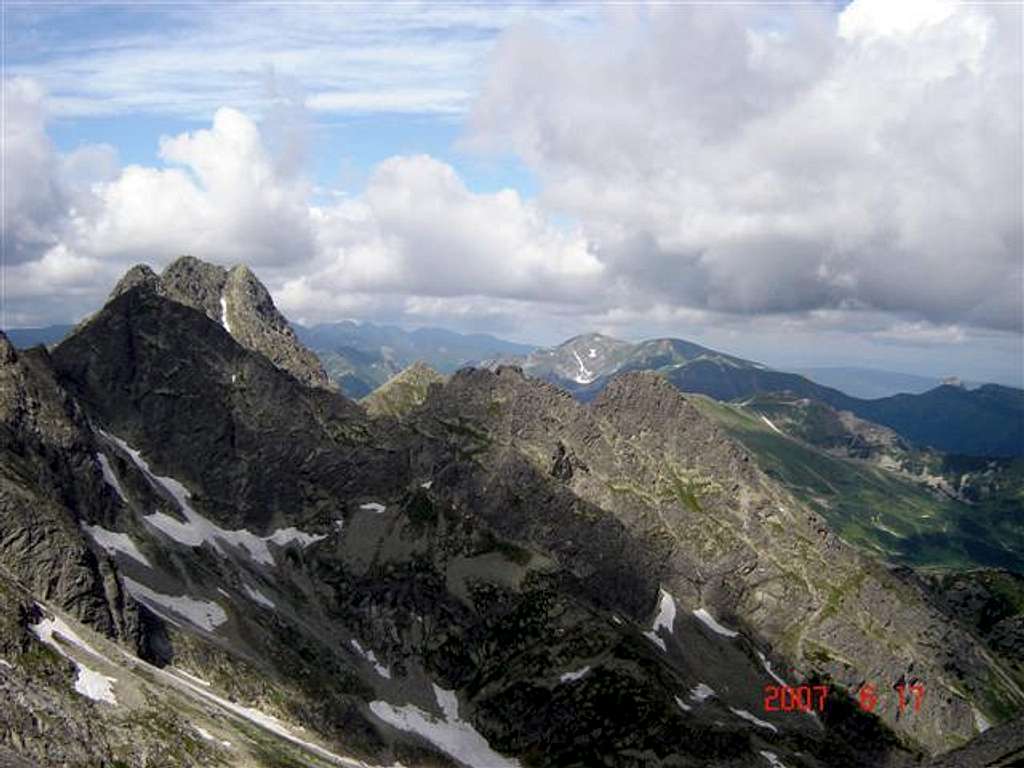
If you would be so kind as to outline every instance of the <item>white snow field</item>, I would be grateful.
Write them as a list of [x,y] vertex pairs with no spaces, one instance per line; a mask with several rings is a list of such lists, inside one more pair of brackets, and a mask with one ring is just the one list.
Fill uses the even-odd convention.
[[177,542],[190,547],[197,547],[208,542],[217,552],[224,554],[223,544],[242,549],[255,561],[270,566],[276,565],[267,542],[282,546],[294,543],[304,547],[326,538],[324,534],[308,534],[293,527],[278,529],[268,536],[261,537],[245,529],[230,531],[223,529],[197,512],[190,504],[191,494],[182,483],[173,478],[155,475],[139,452],[118,437],[100,430],[103,435],[128,454],[152,485],[163,489],[174,499],[185,518],[184,522],[162,512],[157,512],[143,517],[146,522]]
[[493,750],[485,739],[468,723],[458,717],[458,701],[455,693],[441,688],[434,684],[433,688],[437,702],[443,713],[443,719],[428,713],[411,704],[398,707],[385,701],[372,701],[369,708],[380,719],[398,729],[420,735],[457,760],[475,768],[520,768],[520,762],[506,757]]

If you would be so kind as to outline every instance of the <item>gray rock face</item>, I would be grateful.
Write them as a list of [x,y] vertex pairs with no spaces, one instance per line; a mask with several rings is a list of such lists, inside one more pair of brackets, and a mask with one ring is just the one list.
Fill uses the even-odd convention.
[[308,385],[324,388],[333,388],[317,357],[299,342],[290,326],[274,305],[269,293],[247,266],[237,265],[228,272],[223,291],[225,312],[224,319],[230,327],[230,332],[243,346],[263,354],[277,366],[288,371]]
[[0,554],[0,565],[42,599],[49,600],[80,620],[126,642],[136,643],[138,619],[133,602],[126,601],[113,574],[113,564],[95,555],[82,539],[80,509],[88,508],[101,513],[113,504],[94,459],[95,447],[87,421],[80,408],[55,381],[47,353],[39,348],[17,354],[0,332]]
[[1004,659],[1019,675],[1024,676],[1024,575],[997,569],[979,569],[965,572],[953,572],[932,575],[928,580],[935,601],[940,608],[986,641],[992,651]]
[[139,264],[130,268],[115,286],[108,297],[109,301],[138,286],[142,286],[159,291],[161,287],[160,277],[147,265]]
[[220,298],[225,296],[225,284],[227,280],[228,270],[189,256],[183,256],[168,265],[160,276],[161,293],[168,298],[199,310],[212,320],[224,324],[224,314]]
[[1020,717],[985,732],[965,747],[955,750],[936,758],[927,764],[926,768],[1018,768],[1024,764],[1024,717]]
[[223,327],[243,346],[264,355],[274,364],[308,385],[323,388],[333,388],[317,357],[300,343],[287,321],[276,308],[268,291],[245,265],[237,265],[228,270],[189,256],[183,256],[170,264],[159,277],[146,265],[136,265],[121,279],[110,295],[109,301],[138,286],[142,286],[170,299],[198,310]]

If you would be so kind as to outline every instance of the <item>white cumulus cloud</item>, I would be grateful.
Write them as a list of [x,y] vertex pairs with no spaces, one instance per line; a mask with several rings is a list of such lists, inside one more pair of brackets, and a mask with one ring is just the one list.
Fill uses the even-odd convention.
[[13,84],[23,101],[12,131],[20,146],[35,149],[14,159],[26,177],[41,179],[35,196],[12,197],[7,213],[9,239],[18,242],[18,256],[7,264],[7,299],[12,325],[67,319],[70,306],[80,315],[95,309],[119,275],[132,263],[147,262],[158,268],[184,252],[217,262],[251,264],[268,281],[283,309],[306,320],[332,320],[342,314],[376,315],[390,312],[428,318],[466,316],[472,307],[493,314],[495,301],[515,315],[526,302],[592,303],[604,268],[576,226],[552,224],[538,207],[511,189],[485,194],[471,192],[452,167],[427,155],[395,156],[379,164],[361,195],[315,205],[312,186],[293,167],[276,161],[259,126],[243,112],[225,107],[216,111],[210,128],[165,137],[160,141],[158,166],[129,165],[119,169],[107,148],[87,146],[66,157],[55,152],[45,134],[45,101],[38,88],[26,80]]
[[496,55],[492,76],[475,108],[472,140],[477,146],[517,151],[543,180],[543,202],[578,219],[588,237],[600,243],[599,259],[624,287],[627,305],[668,304],[742,316],[857,308],[890,312],[901,321],[985,327],[1020,332],[1022,322],[1021,15],[1020,7],[857,0],[837,15],[825,7],[653,6],[608,14],[602,32],[580,45],[531,27],[507,33]]

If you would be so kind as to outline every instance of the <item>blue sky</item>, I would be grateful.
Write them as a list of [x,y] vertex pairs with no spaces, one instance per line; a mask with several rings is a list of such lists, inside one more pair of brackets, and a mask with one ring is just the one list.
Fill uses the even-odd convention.
[[870,365],[927,374],[1021,382],[1022,342],[1020,7],[858,0],[852,3],[294,3],[5,4],[7,177],[39,180],[7,189],[4,326],[72,321],[95,309],[119,274],[138,260],[160,267],[182,251],[222,263],[250,262],[291,318],[311,323],[343,317],[491,332],[546,344],[592,329],[624,337],[681,336],[776,365]]
[[[160,137],[207,127],[216,109],[225,105],[245,110],[258,119],[265,118],[281,101],[328,98],[335,90],[354,94],[347,107],[314,109],[304,116],[309,136],[307,171],[318,184],[357,191],[376,164],[395,154],[429,154],[456,166],[472,189],[485,192],[511,186],[532,197],[537,188],[532,173],[511,154],[483,157],[458,146],[473,93],[480,87],[490,49],[504,28],[540,14],[546,21],[583,28],[593,6],[569,5],[564,14],[543,4],[433,3],[431,12],[417,14],[418,3],[397,3],[402,20],[392,34],[385,14],[368,5],[319,3],[237,4],[178,3],[90,4],[10,3],[7,12],[7,74],[31,76],[45,87],[54,106],[48,133],[60,151],[69,152],[87,144],[112,144],[124,164],[156,164]],[[189,53],[230,24],[233,15],[244,23],[263,13],[279,14],[296,23],[279,27],[256,21],[249,30],[237,29],[227,35],[231,47],[210,60],[218,70],[215,87],[204,86],[201,68],[188,66]],[[315,44],[347,49],[347,65],[328,73],[317,68]],[[416,58],[431,49],[452,51],[421,72]],[[148,60],[150,74],[132,74],[134,55]],[[363,74],[358,71],[368,59],[377,71]],[[370,95],[389,96],[384,105],[375,105]],[[162,81],[162,88],[150,89],[150,76]],[[295,50],[310,46],[297,63]],[[329,31],[317,29],[319,21],[329,21]],[[166,49],[165,56],[153,56],[154,49]]]

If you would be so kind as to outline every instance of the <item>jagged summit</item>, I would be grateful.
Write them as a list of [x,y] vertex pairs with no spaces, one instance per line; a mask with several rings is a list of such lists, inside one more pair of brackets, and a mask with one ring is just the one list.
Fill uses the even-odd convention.
[[108,302],[139,285],[159,290],[160,278],[147,264],[137,264],[129,269],[116,284],[108,297]]
[[186,255],[169,264],[159,276],[145,264],[134,265],[112,290],[109,301],[140,285],[162,296],[200,311],[223,326],[240,344],[263,355],[301,381],[312,386],[331,388],[330,380],[316,356],[300,343],[290,325],[277,309],[268,291],[246,265],[235,265],[229,269]]

